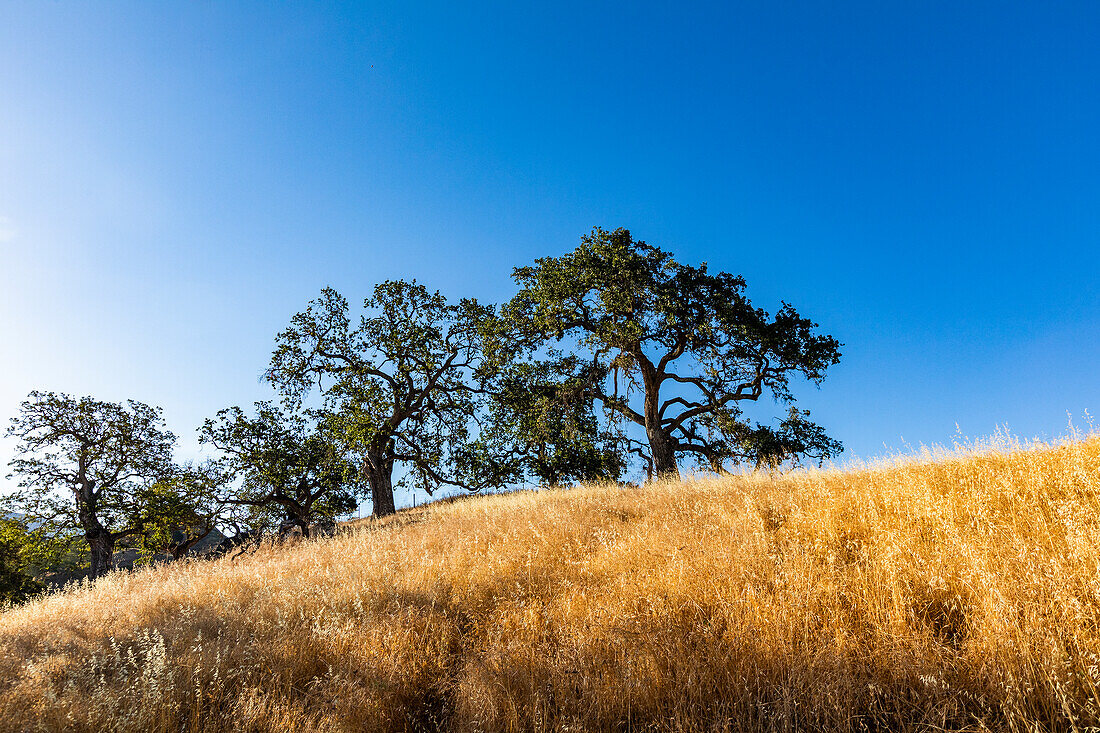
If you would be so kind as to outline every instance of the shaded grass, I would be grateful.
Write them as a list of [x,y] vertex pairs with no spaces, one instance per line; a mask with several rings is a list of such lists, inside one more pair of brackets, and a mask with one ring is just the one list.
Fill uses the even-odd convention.
[[609,487],[492,496],[419,508],[384,522],[365,522],[336,538],[259,551],[233,560],[170,565],[107,578],[0,614],[0,728],[15,730],[217,731],[488,730],[1082,730],[1100,723],[1100,441],[1092,439],[1064,445],[895,463],[858,470],[725,477],[632,489]]

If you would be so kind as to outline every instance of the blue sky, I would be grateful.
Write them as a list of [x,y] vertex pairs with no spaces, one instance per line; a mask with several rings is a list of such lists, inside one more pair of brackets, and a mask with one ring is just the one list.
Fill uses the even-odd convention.
[[31,388],[161,404],[186,453],[195,451],[194,428],[219,408],[269,396],[259,379],[278,329],[326,284],[357,300],[378,280],[414,277],[451,295],[501,301],[512,294],[511,267],[572,249],[591,226],[623,227],[689,261],[745,275],[754,303],[772,310],[785,298],[846,344],[843,361],[820,388],[802,388],[800,402],[858,457],[905,447],[991,433],[1001,424],[1022,437],[1062,435],[1068,415],[1100,410],[1100,253],[1100,6],[1095,3],[724,3],[683,8],[680,3],[422,4],[0,2],[0,416],[11,416]]

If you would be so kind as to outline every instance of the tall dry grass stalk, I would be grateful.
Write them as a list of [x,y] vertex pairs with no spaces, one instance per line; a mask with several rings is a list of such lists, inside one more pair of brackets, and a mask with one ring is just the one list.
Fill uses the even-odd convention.
[[1063,445],[845,471],[809,471],[775,477],[743,476],[626,489],[606,487],[476,498],[407,512],[381,525],[366,522],[338,538],[211,562],[171,565],[110,577],[0,615],[0,728],[10,730],[150,731],[569,730],[1084,730],[1100,724],[1100,439]]

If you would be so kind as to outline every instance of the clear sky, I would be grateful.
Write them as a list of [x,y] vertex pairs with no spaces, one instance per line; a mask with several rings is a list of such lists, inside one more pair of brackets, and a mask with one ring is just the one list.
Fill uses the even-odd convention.
[[195,453],[195,426],[221,407],[270,396],[259,380],[278,330],[326,284],[357,300],[383,278],[415,278],[448,294],[499,302],[512,294],[511,267],[570,250],[591,226],[622,227],[688,261],[745,275],[754,303],[772,310],[786,298],[846,344],[843,359],[820,389],[801,388],[801,403],[858,457],[905,447],[991,433],[1001,424],[1023,437],[1061,436],[1071,415],[1100,411],[1100,4],[1093,2],[760,2],[748,3],[426,3],[0,3],[0,417],[12,416],[28,391],[36,388],[161,404],[185,454]]

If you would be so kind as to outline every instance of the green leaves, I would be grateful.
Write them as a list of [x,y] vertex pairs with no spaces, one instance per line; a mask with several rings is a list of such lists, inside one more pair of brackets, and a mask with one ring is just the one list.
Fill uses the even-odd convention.
[[593,408],[590,386],[602,377],[591,373],[592,367],[573,356],[552,353],[544,359],[515,360],[502,368],[495,381],[486,421],[482,421],[479,445],[497,445],[497,456],[507,455],[513,483],[529,475],[544,485],[555,486],[580,481],[614,480],[619,478],[625,466],[618,444],[620,437],[617,432],[601,427]]
[[302,525],[351,510],[366,481],[378,512],[392,512],[395,465],[404,484],[430,493],[444,485],[476,490],[534,478],[548,485],[620,477],[629,453],[638,453],[658,475],[677,473],[677,457],[692,456],[705,468],[720,470],[730,462],[764,466],[805,457],[823,459],[838,453],[841,446],[795,407],[776,425],[753,424],[740,406],[767,395],[779,403],[793,402],[792,380],[799,377],[818,384],[840,357],[840,344],[785,302],[773,316],[750,303],[742,277],[678,263],[671,254],[634,238],[627,229],[595,229],[572,252],[514,269],[519,292],[499,312],[470,298],[454,302],[414,281],[391,280],[378,284],[355,315],[342,295],[327,287],[278,334],[266,377],[281,393],[283,403],[258,402],[251,415],[236,407],[224,409],[200,428],[201,440],[223,452],[216,464],[178,467],[171,462],[175,436],[166,429],[159,409],[135,401],[119,404],[49,392],[31,392],[7,433],[19,441],[11,467],[20,484],[4,505],[25,515],[40,534],[69,539],[78,526],[96,558],[110,557],[117,539],[140,537],[148,551],[175,553],[241,506],[265,519],[275,505]]
[[0,520],[0,609],[6,605],[22,603],[44,590],[44,586],[33,577],[31,570],[32,563],[37,558],[35,538],[23,522],[8,518]]

